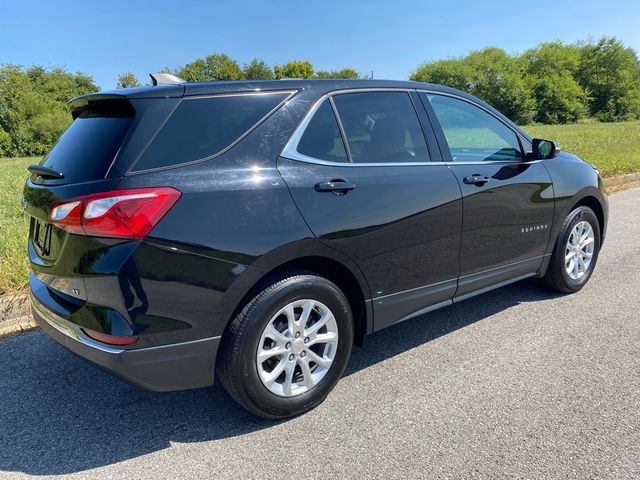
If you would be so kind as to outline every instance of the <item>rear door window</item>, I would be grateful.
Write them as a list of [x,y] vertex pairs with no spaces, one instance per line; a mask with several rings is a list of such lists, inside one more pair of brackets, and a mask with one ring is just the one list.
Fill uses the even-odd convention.
[[348,162],[346,151],[333,110],[329,101],[325,100],[318,109],[309,123],[300,139],[297,148],[298,153],[321,160],[337,162]]
[[137,171],[177,165],[211,157],[222,152],[255,126],[286,99],[291,92],[272,93],[229,95],[183,99],[134,166],[133,170]]
[[395,92],[381,91],[340,94],[333,97],[337,112],[345,132],[351,158],[354,163],[399,163],[428,162],[429,158],[425,140],[417,115],[408,92]]
[[75,119],[41,163],[45,167],[50,168],[65,175],[62,180],[54,183],[76,183],[101,179],[105,176],[124,140],[133,120],[135,112],[127,100],[101,100],[91,102],[74,112]]

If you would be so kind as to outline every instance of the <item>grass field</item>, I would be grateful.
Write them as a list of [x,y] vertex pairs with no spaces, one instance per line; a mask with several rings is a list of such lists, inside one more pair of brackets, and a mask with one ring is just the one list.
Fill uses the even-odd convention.
[[13,292],[24,287],[27,281],[28,263],[26,256],[26,242],[28,227],[28,218],[21,208],[20,203],[25,180],[28,175],[26,167],[36,159],[30,158],[0,158],[0,294]]
[[[559,141],[563,149],[574,153],[586,160],[597,165],[604,176],[608,176],[640,170],[640,121],[607,124],[603,123],[567,125],[538,125],[525,127],[526,132],[534,136]],[[28,227],[28,219],[20,207],[20,200],[24,183],[27,176],[26,167],[38,158],[0,158],[0,294],[14,292],[23,288],[27,282],[28,262],[26,256],[26,239]]]
[[640,170],[640,121],[630,121],[615,123],[597,123],[562,125],[535,125],[523,127],[529,134],[536,137],[558,141],[562,149],[576,154],[585,160],[598,166],[600,173],[604,176],[633,172]]

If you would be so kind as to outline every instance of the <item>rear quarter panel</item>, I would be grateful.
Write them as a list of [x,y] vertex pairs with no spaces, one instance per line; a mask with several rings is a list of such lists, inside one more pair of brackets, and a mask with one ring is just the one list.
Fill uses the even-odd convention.
[[[178,334],[180,341],[221,334],[234,310],[258,280],[274,268],[302,256],[329,256],[343,263],[349,262],[337,252],[321,244],[312,234],[293,201],[288,189],[276,167],[276,158],[309,105],[306,101],[290,101],[237,145],[221,156],[201,163],[124,176],[117,188],[136,188],[148,186],[173,186],[182,192],[181,198],[152,231],[142,245],[128,260],[132,263],[125,269],[138,284],[148,308],[141,316],[165,317],[183,322],[189,327]],[[359,276],[358,268],[349,263],[348,268]]]

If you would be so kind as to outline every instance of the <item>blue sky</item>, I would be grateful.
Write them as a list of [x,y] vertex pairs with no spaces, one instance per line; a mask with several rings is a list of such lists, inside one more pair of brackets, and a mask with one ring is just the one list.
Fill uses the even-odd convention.
[[471,50],[493,45],[515,52],[555,39],[569,41],[614,34],[628,46],[640,51],[640,1],[563,0],[513,1],[378,1],[354,2],[326,0],[313,2],[258,1],[226,2],[164,1],[58,1],[22,0],[2,2],[0,21],[0,63],[56,65],[90,74],[102,88],[114,88],[119,73],[132,71],[145,83],[147,73],[167,67],[174,68],[212,52],[225,52],[243,64],[256,55],[271,65],[301,58],[308,59],[319,69],[352,67],[364,74],[373,70],[376,78],[406,79],[413,69],[426,60],[461,55]]

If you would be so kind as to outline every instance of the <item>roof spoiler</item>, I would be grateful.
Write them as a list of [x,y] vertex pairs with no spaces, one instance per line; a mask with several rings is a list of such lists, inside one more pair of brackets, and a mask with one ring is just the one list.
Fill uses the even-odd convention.
[[174,75],[167,73],[150,73],[149,75],[151,78],[153,86],[162,85],[170,85],[175,84],[186,83],[186,81]]

